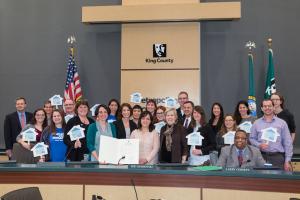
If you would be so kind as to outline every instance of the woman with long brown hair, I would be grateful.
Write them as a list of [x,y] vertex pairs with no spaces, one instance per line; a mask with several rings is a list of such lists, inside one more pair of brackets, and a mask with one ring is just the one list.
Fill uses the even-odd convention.
[[222,125],[220,130],[217,134],[216,139],[216,147],[219,153],[220,153],[222,147],[226,146],[225,145],[223,136],[230,131],[234,131],[234,133],[237,129],[236,121],[233,115],[229,114],[228,114],[226,115],[225,115],[223,124]]
[[210,156],[209,157],[210,152],[214,150],[216,146],[216,143],[215,136],[212,129],[210,125],[206,123],[206,119],[204,109],[200,106],[195,106],[194,109],[192,117],[191,126],[194,128],[194,132],[200,132],[200,134],[203,138],[201,146],[191,146],[190,151],[189,163],[192,165],[198,165],[209,164]]
[[64,131],[66,124],[64,118],[64,114],[62,110],[54,109],[51,115],[51,121],[49,126],[45,128],[43,132],[42,133],[41,139],[40,141],[45,143],[45,144],[49,146],[49,150],[48,155],[46,158],[46,161],[59,162],[63,162],[65,158],[65,155],[67,147],[64,143],[63,141]]

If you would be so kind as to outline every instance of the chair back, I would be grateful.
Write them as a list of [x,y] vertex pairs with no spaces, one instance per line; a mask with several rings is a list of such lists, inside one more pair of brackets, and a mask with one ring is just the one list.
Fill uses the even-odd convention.
[[27,187],[29,188],[24,188],[12,191],[6,194],[1,197],[1,200],[43,200],[43,199],[40,192],[38,187]]

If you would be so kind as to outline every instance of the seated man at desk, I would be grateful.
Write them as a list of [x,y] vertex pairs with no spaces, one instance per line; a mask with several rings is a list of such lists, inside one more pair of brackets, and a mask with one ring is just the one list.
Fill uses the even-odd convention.
[[241,168],[256,167],[260,167],[264,166],[265,162],[263,158],[259,149],[253,146],[247,144],[247,134],[246,132],[242,130],[238,130],[235,134],[234,140],[234,144],[230,146],[226,146],[222,148],[220,156],[217,163],[217,166],[228,167]]

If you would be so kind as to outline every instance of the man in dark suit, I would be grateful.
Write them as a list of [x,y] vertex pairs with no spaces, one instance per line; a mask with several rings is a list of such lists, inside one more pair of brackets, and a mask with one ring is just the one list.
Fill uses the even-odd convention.
[[247,134],[244,130],[239,130],[235,133],[234,144],[230,146],[226,146],[222,148],[220,157],[219,158],[217,164],[218,166],[227,167],[241,168],[254,167],[262,167],[266,163],[262,156],[262,155],[259,149],[253,146],[249,145],[247,145]]
[[183,106],[184,116],[182,125],[183,125],[187,132],[187,134],[194,132],[194,127],[192,125],[191,120],[192,122],[192,117],[194,109],[194,103],[191,101],[186,101]]
[[4,125],[4,134],[6,149],[6,153],[9,158],[11,158],[13,145],[16,141],[16,138],[19,134],[24,126],[31,120],[33,116],[32,113],[26,112],[25,113],[26,105],[26,101],[24,97],[18,97],[15,102],[16,102],[16,109],[17,111],[7,115],[5,118]]
[[181,91],[178,95],[178,102],[180,106],[180,107],[176,109],[178,120],[183,126],[183,122],[184,118],[185,118],[183,108],[184,110],[183,106],[185,102],[189,100],[188,95],[188,93],[184,91]]

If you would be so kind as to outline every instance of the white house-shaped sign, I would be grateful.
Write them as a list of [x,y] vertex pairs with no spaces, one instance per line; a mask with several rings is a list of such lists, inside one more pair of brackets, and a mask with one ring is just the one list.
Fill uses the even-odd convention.
[[77,140],[78,139],[84,138],[85,137],[84,132],[85,129],[81,127],[79,126],[81,125],[77,125],[77,126],[72,127],[72,129],[66,134],[70,136],[70,140],[73,141]]
[[20,134],[22,134],[22,138],[24,141],[31,142],[35,142],[36,140],[36,136],[37,134],[34,128],[31,128],[27,129]]
[[199,133],[201,132],[195,132],[191,133],[185,137],[188,139],[188,145],[198,146],[202,146],[202,140],[205,138]]
[[250,133],[251,127],[252,127],[252,123],[250,121],[246,121],[244,122],[237,127],[240,128],[240,129],[245,131],[246,133]]
[[235,131],[231,131],[227,132],[225,135],[221,136],[224,138],[224,144],[229,144],[230,145],[234,144]]
[[277,141],[277,137],[280,136],[280,135],[277,130],[276,128],[271,127],[269,128],[263,129],[261,130],[262,134],[261,139],[267,141],[271,142],[275,142]]
[[63,98],[59,95],[56,95],[52,96],[49,100],[51,101],[51,105],[54,106],[59,106],[63,104]]
[[175,98],[169,97],[165,99],[165,107],[169,107],[170,108],[175,107],[177,102]]
[[141,103],[142,97],[141,93],[136,92],[130,95],[130,102],[133,103]]
[[76,115],[69,114],[67,115],[65,115],[64,119],[65,117],[65,122],[67,123],[70,119],[74,117]]
[[44,142],[39,142],[41,143],[38,143],[30,150],[33,151],[33,156],[36,157],[46,155],[48,154],[48,145],[45,145]]
[[101,104],[95,104],[94,106],[90,108],[90,110],[92,114],[92,116],[96,116],[95,115],[96,108]]
[[161,129],[166,123],[163,121],[159,122],[154,124],[155,128],[155,129],[159,134]]

